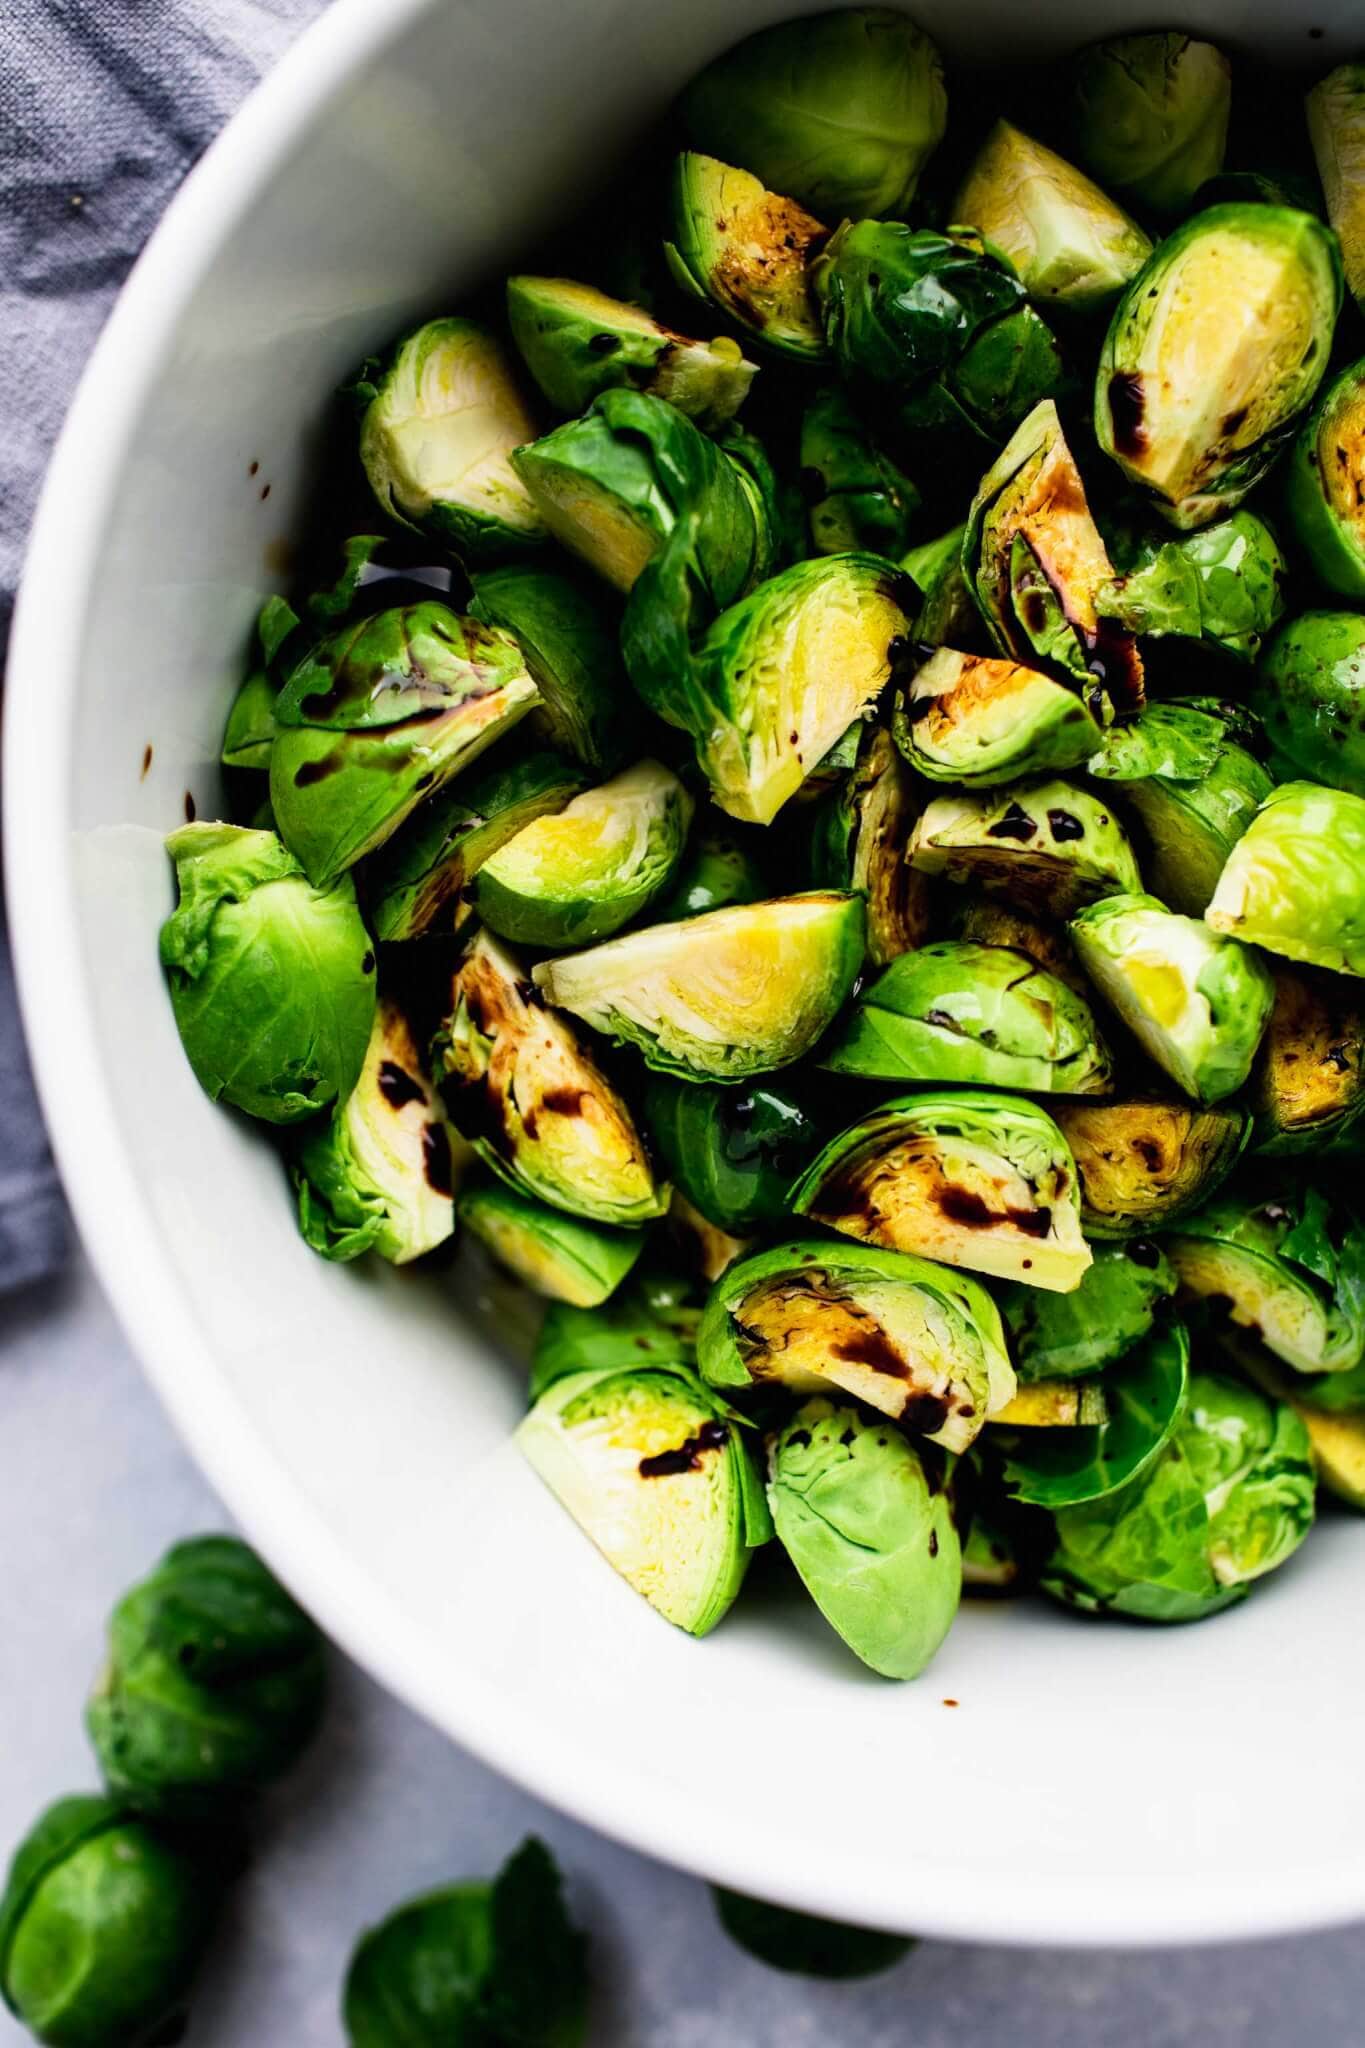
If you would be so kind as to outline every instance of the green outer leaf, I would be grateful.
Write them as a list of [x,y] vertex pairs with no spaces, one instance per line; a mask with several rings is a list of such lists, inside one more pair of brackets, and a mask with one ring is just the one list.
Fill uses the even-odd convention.
[[1365,976],[1365,798],[1295,780],[1272,790],[1231,852],[1204,916],[1214,929],[1250,941],[1274,954],[1358,976]]
[[84,1843],[126,1822],[129,1810],[121,1802],[104,1795],[75,1795],[60,1799],[45,1809],[20,1843],[12,1856],[0,1902],[0,1990],[14,2011],[7,1992],[7,1966],[9,1950],[15,1932],[45,1876],[63,1862]]
[[[1136,813],[1150,846],[1144,863],[1146,879],[1153,892],[1173,909],[1190,916],[1202,916],[1214,892],[1220,874],[1241,835],[1274,786],[1268,772],[1243,746],[1227,741],[1202,782],[1175,781],[1160,775],[1123,785],[1118,793],[1126,810]],[[1093,759],[1088,772],[1097,773]]]
[[742,1233],[759,1225],[782,1226],[790,1217],[790,1186],[818,1145],[818,1125],[799,1096],[775,1082],[765,1082],[743,1089],[701,1084],[658,1075],[651,1079],[644,1100],[644,1116],[667,1175],[708,1221],[720,1230]]
[[812,546],[817,554],[835,554],[862,549],[894,558],[904,550],[922,501],[914,484],[879,449],[846,394],[838,387],[825,387],[809,401],[801,420],[800,461]]
[[1294,774],[1365,797],[1365,618],[1359,612],[1337,609],[1308,611],[1288,622],[1265,651],[1252,686],[1252,703],[1261,716],[1268,738]]
[[1100,610],[1119,619],[1131,632],[1155,638],[1170,634],[1206,642],[1244,660],[1254,659],[1264,638],[1284,615],[1287,566],[1270,527],[1244,506],[1201,531],[1173,538],[1145,535],[1123,553],[1119,574],[1096,594]]
[[220,757],[225,766],[243,769],[268,770],[275,730],[274,706],[278,688],[266,669],[258,668],[247,675],[234,698],[224,731]]
[[505,2040],[513,2048],[578,2048],[587,2039],[587,1942],[567,1916],[558,1867],[543,1843],[530,1836],[509,1859],[494,1882],[491,1901],[492,1957],[480,2004],[495,2040]]
[[638,711],[619,654],[619,620],[602,586],[560,570],[532,565],[508,564],[473,575],[470,615],[511,635],[521,650],[527,668],[540,691],[541,703],[531,715],[527,733],[604,776],[624,765],[638,742]]
[[1012,1356],[1020,1383],[1097,1374],[1127,1355],[1150,1331],[1161,1300],[1174,1294],[1177,1277],[1157,1244],[1137,1242],[1129,1244],[1099,1243],[1094,1248],[1094,1262],[1082,1277],[1079,1287],[1069,1294],[1050,1293],[1021,1283],[1002,1283],[995,1291],[1009,1332]]
[[548,1307],[532,1356],[528,1397],[533,1403],[554,1381],[571,1373],[593,1370],[630,1370],[652,1365],[693,1367],[695,1363],[695,1332],[700,1312],[686,1304],[666,1309],[653,1302],[638,1270],[606,1304],[590,1310],[555,1302]]
[[1187,1394],[1190,1345],[1183,1324],[1171,1322],[1157,1328],[1104,1373],[1103,1384],[1110,1418],[1099,1426],[1019,1430],[988,1424],[987,1449],[1002,1459],[1002,1484],[1013,1499],[1050,1510],[1103,1497],[1144,1473],[1159,1454],[1177,1424]]
[[543,1296],[584,1308],[596,1307],[610,1297],[630,1272],[646,1246],[644,1230],[620,1230],[555,1210],[518,1192],[490,1173],[484,1180],[470,1182],[461,1192],[456,1205],[457,1221],[483,1243],[519,1280]]
[[764,875],[746,845],[722,831],[711,830],[703,818],[701,831],[695,831],[670,886],[654,906],[657,922],[675,922],[729,905],[757,902],[770,893]]
[[1212,771],[1227,740],[1227,726],[1219,717],[1194,705],[1156,701],[1146,705],[1133,722],[1108,729],[1086,768],[1092,777],[1126,784],[1156,777],[1179,783],[1199,783]]
[[1231,102],[1231,66],[1216,46],[1173,31],[1123,36],[1092,44],[1072,61],[1071,120],[1081,156],[1102,185],[1158,215],[1177,216],[1187,211],[1199,188],[1223,167]]

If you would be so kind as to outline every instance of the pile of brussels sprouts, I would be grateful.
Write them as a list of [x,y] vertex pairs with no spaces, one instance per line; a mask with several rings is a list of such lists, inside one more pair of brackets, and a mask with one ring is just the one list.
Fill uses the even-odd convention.
[[1133,35],[1080,53],[1064,94],[1018,79],[948,87],[933,44],[899,12],[856,8],[766,29],[715,61],[681,94],[671,128],[498,289],[405,335],[349,388],[343,460],[293,602],[269,599],[223,744],[232,817],[170,836],[181,896],[160,943],[185,1050],[210,1095],[280,1127],[305,1239],[327,1258],[422,1259],[464,1232],[547,1302],[519,1445],[615,1569],[677,1627],[702,1635],[728,1612],[755,1550],[775,1539],[830,1625],[875,1671],[908,1679],[931,1659],[967,1589],[1036,1586],[1078,1609],[1170,1621],[1212,1615],[1293,1554],[1313,1521],[1317,1483],[1365,1507],[1365,1233],[1349,1168],[1365,1085],[1365,328],[1344,287],[1365,307],[1365,64],[1342,65],[1299,100],[1180,33]]

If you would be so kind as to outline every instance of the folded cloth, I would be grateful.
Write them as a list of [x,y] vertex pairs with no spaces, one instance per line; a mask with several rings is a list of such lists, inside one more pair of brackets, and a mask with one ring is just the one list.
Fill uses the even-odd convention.
[[[116,291],[179,181],[256,79],[325,0],[0,0],[0,675],[26,533],[46,460],[76,379]],[[68,1240],[65,1212],[36,1105],[17,1016],[8,952],[0,927],[0,1292],[39,1279],[59,1266]]]

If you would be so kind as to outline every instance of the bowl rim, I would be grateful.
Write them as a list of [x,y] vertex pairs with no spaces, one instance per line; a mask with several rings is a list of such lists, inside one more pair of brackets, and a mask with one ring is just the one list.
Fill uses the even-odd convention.
[[60,1172],[86,1249],[130,1344],[185,1444],[235,1517],[335,1641],[397,1697],[492,1768],[583,1823],[678,1867],[811,1912],[938,1937],[1055,1947],[1062,1928],[1069,1947],[1182,1945],[1302,1931],[1353,1920],[1365,1912],[1365,1873],[1358,1862],[1240,1875],[1234,1883],[1150,1886],[1144,1893],[1083,1878],[1022,1887],[1008,1871],[907,1862],[899,1899],[815,1872],[776,1868],[742,1829],[701,1841],[685,1819],[647,1796],[647,1782],[585,1756],[574,1740],[472,1671],[454,1694],[426,1670],[411,1632],[397,1625],[382,1586],[355,1573],[355,1562],[279,1459],[263,1444],[222,1375],[182,1291],[165,1270],[158,1226],[103,1092],[71,1084],[99,1068],[81,944],[72,843],[71,719],[93,580],[128,445],[180,319],[231,230],[332,95],[435,4],[435,0],[333,0],[249,95],[180,186],[126,282],[89,360],[55,448],[35,517],[15,613],[4,711],[3,840],[11,942],[32,1064]]

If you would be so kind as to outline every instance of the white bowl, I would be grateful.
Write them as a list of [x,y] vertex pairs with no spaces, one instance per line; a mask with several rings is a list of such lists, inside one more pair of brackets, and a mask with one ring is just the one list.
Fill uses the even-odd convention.
[[[470,1303],[472,1288],[326,1266],[302,1245],[276,1156],[252,1129],[210,1107],[182,1057],[157,964],[156,929],[172,898],[161,840],[193,800],[214,814],[219,736],[255,605],[283,576],[285,539],[308,518],[307,469],[324,397],[365,350],[489,271],[713,51],[791,1],[642,0],[339,0],[250,101],[177,198],[112,317],[73,409],[43,499],[13,640],[5,748],[6,859],[13,932],[30,1040],[67,1187],[100,1275],[179,1428],[234,1513],[331,1633],[394,1690],[482,1757],[560,1806],[641,1848],[762,1895],[852,1920],[970,1940],[1138,1944],[1260,1934],[1351,1918],[1365,1911],[1365,1780],[1351,1761],[1365,1683],[1358,1527],[1333,1520],[1242,1609],[1187,1630],[1090,1625],[1039,1605],[967,1605],[935,1667],[914,1686],[891,1686],[862,1672],[808,1607],[741,1609],[704,1645],[672,1631],[612,1575],[507,1444],[523,1396],[520,1368],[496,1347],[515,1317]],[[1148,21],[1146,0],[1020,8],[1010,0],[924,0],[916,12],[952,53],[1000,58]],[[1196,7],[1206,30],[1291,64],[1346,55],[1356,0],[1314,0],[1311,24],[1291,0]]]

